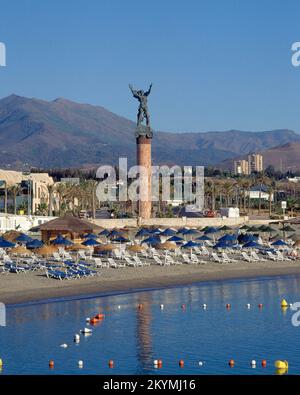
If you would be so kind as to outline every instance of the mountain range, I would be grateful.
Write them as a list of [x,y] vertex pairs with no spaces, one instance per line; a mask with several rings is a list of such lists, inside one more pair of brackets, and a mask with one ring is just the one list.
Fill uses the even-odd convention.
[[[93,167],[103,164],[118,164],[118,157],[127,157],[129,164],[134,164],[136,152],[134,135],[135,123],[100,106],[81,104],[62,98],[49,101],[18,96],[13,94],[0,100],[0,167],[9,165],[13,168],[17,168],[23,163],[29,163],[32,167],[51,168],[63,168],[70,167],[83,168]],[[299,159],[300,145],[300,135],[291,130],[281,129],[260,132],[232,130],[223,132],[216,131],[193,133],[175,133],[159,131],[155,131],[152,146],[154,164],[202,165],[212,166],[223,163],[226,168],[232,159],[253,152],[262,152],[268,162],[278,164],[278,153],[283,156],[286,165],[295,168],[300,168],[300,161],[294,164],[294,156]],[[288,152],[293,152],[292,158]]]

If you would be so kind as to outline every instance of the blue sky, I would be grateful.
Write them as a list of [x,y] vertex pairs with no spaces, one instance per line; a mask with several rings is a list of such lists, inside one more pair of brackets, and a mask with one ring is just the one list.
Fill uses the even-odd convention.
[[137,88],[147,88],[149,83],[154,82],[149,102],[153,127],[158,130],[173,131],[198,131],[235,129],[248,130],[264,130],[287,128],[300,131],[300,69],[291,65],[291,44],[300,40],[300,2],[296,0],[253,0],[249,1],[219,0],[153,0],[149,1],[123,0],[77,0],[73,2],[65,0],[52,0],[48,2],[37,0],[1,0],[0,40],[7,45],[7,67],[0,67],[0,98],[13,93],[50,100],[61,96],[76,101],[100,105],[128,118],[135,120],[137,104],[130,94],[128,87],[129,81]]

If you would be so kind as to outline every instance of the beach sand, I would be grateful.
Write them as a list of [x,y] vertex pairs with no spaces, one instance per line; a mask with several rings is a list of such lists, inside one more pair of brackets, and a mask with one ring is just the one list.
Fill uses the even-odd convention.
[[43,272],[32,272],[25,274],[0,274],[0,303],[12,304],[39,301],[56,298],[96,295],[105,292],[122,292],[171,286],[190,284],[203,281],[214,281],[228,279],[239,279],[253,277],[300,274],[300,260],[297,261],[248,263],[242,262],[226,264],[221,264],[209,262],[204,265],[189,265],[185,264],[167,267],[152,265],[147,267],[131,268],[131,267],[116,269],[100,269],[100,276],[77,280],[61,280],[48,279]]

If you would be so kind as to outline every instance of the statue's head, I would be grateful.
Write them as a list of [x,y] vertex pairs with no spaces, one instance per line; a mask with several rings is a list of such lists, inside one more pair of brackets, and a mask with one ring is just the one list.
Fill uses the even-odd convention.
[[143,96],[144,95],[144,91],[143,90],[140,90],[139,89],[138,94]]

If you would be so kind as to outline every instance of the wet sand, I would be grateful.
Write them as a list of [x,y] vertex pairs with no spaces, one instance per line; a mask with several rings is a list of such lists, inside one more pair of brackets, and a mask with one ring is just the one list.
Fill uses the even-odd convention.
[[0,274],[0,302],[8,304],[13,304],[31,302],[57,298],[95,295],[110,291],[114,293],[138,290],[190,284],[203,281],[215,281],[229,279],[239,279],[253,277],[262,277],[285,275],[300,274],[300,260],[288,262],[272,262],[248,263],[242,262],[226,264],[221,264],[208,262],[204,265],[188,265],[184,264],[169,267],[165,267],[153,265],[149,267],[110,269],[102,269],[99,271],[100,275],[96,277],[76,280],[62,280],[48,279],[43,272],[32,272],[25,274]]

